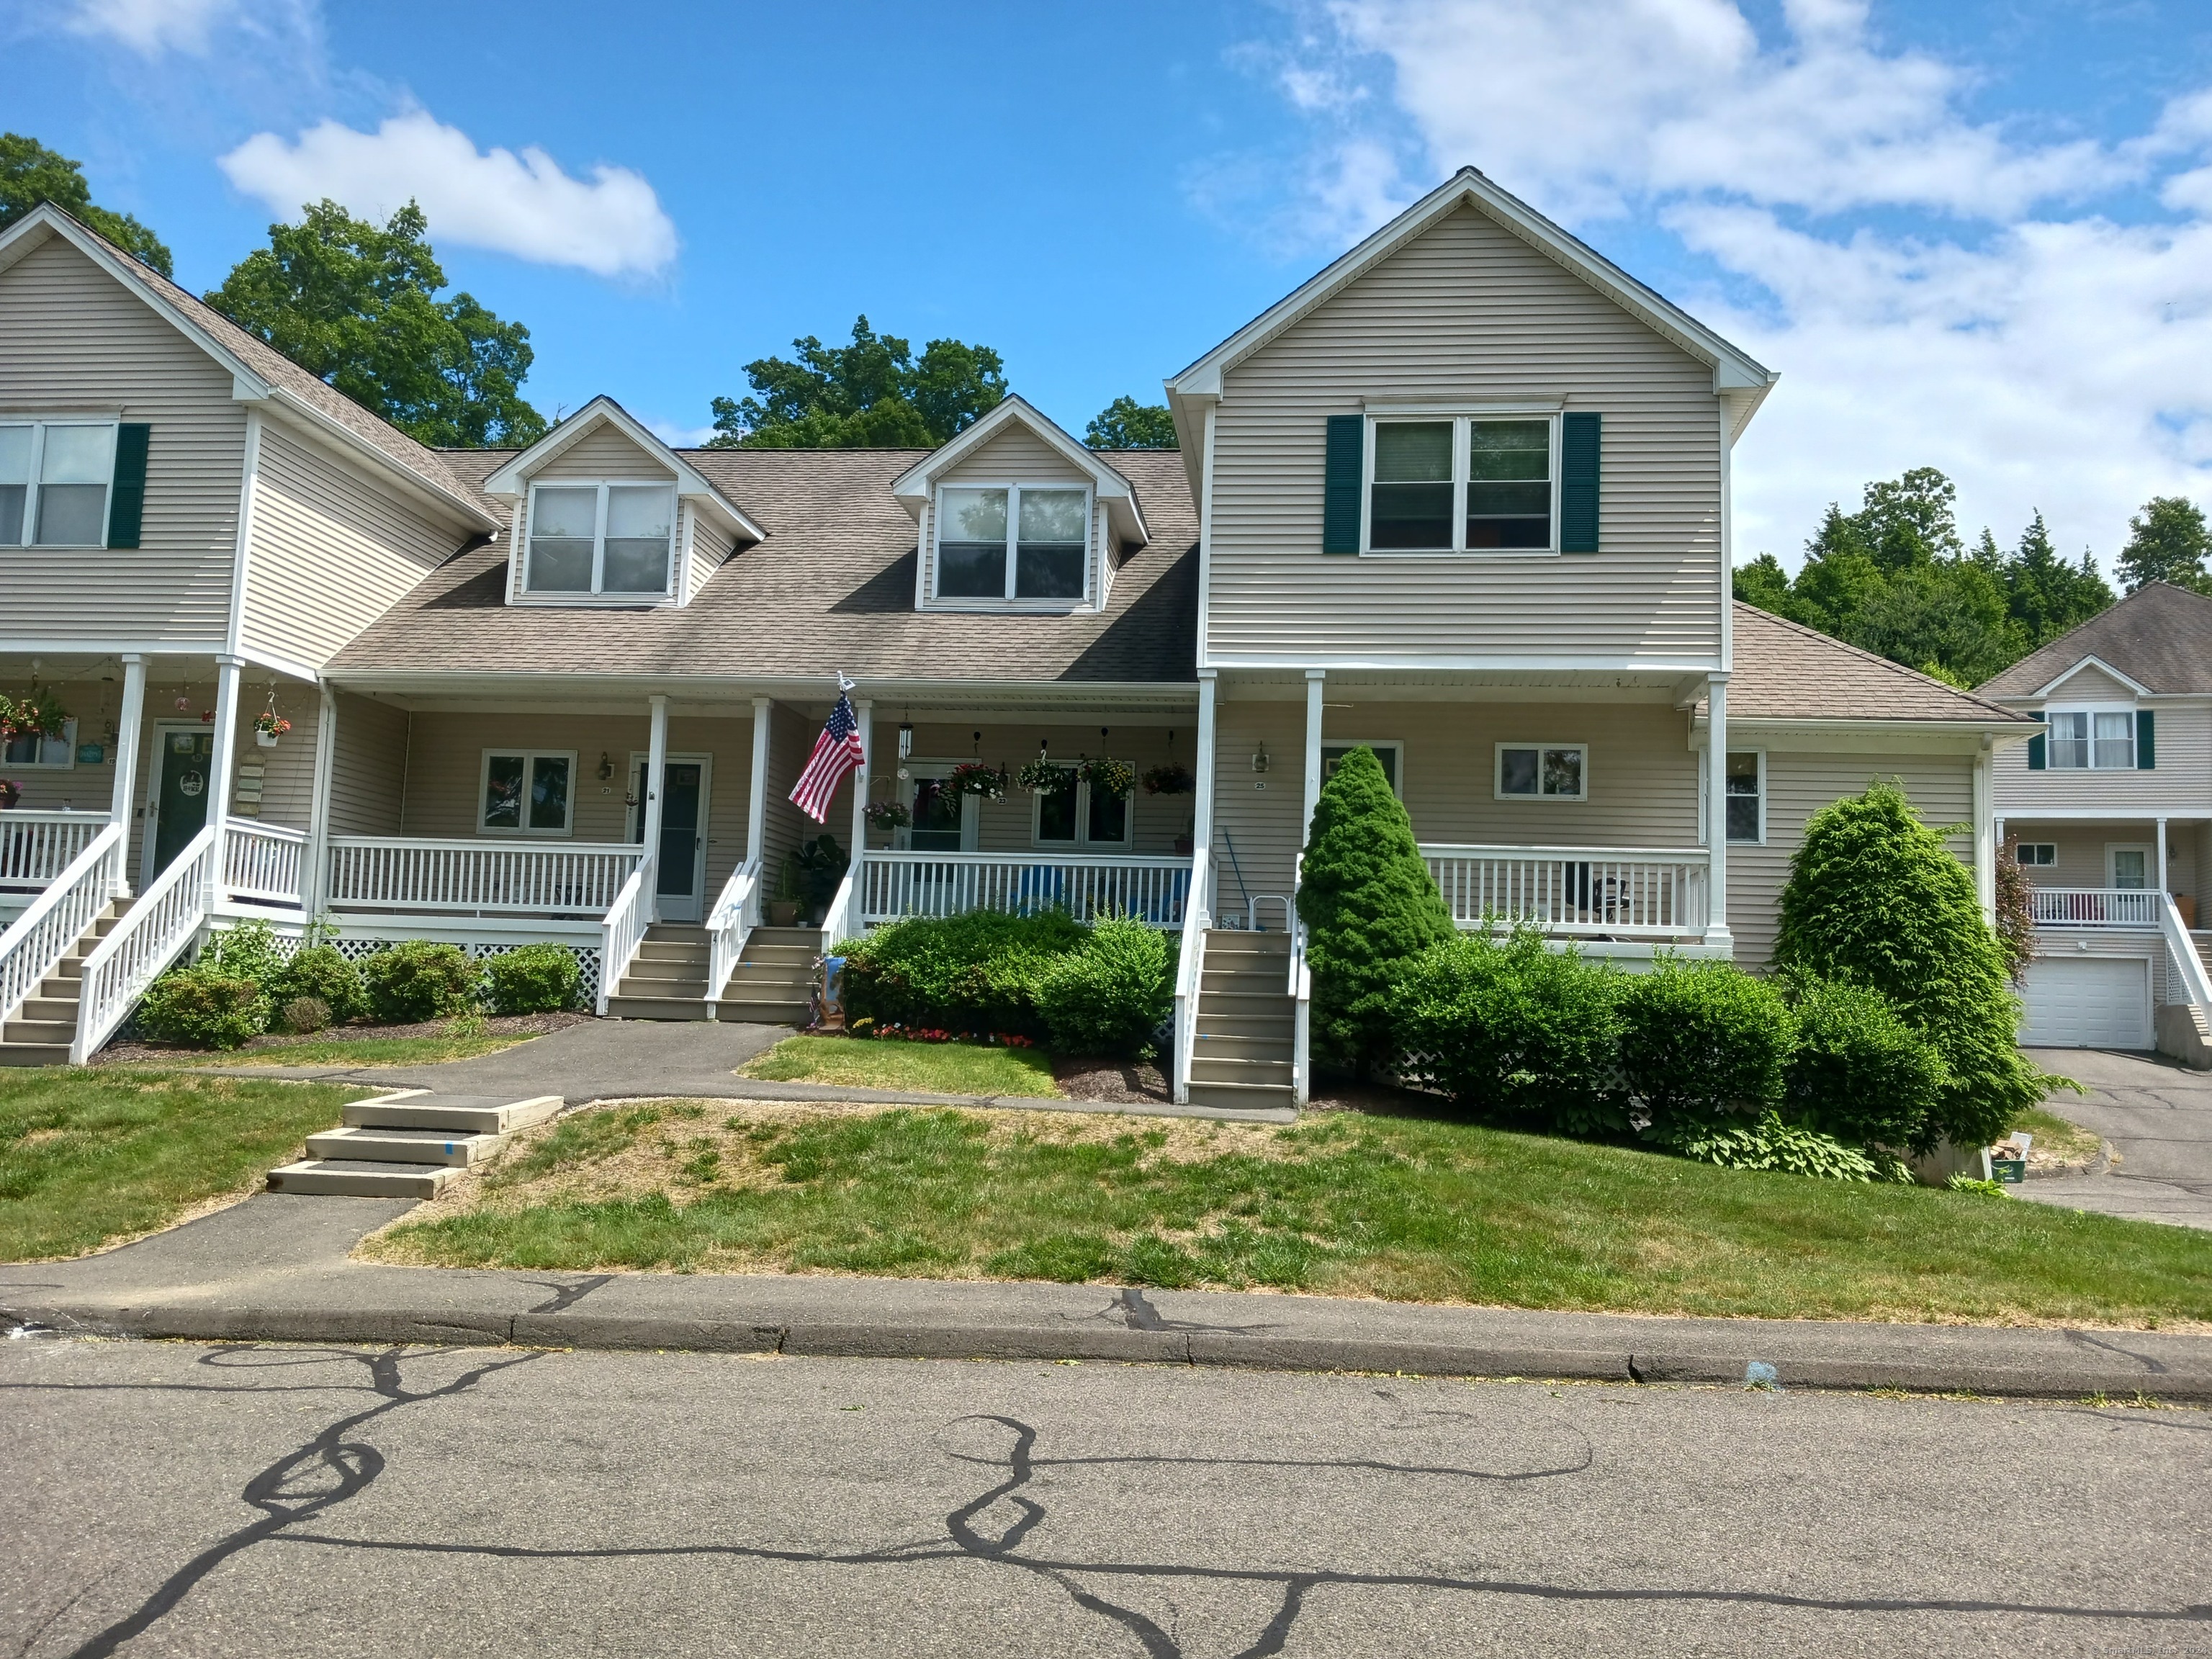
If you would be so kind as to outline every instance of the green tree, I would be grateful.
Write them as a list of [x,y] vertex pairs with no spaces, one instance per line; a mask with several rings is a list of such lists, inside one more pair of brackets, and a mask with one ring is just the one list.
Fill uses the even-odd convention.
[[1125,395],[1115,398],[1087,427],[1084,442],[1091,448],[1112,450],[1130,449],[1175,450],[1180,447],[1170,409],[1161,404],[1140,404],[1132,397]]
[[1762,552],[1747,564],[1737,566],[1733,572],[1733,592],[1735,599],[1778,616],[1790,616],[1791,600],[1790,579],[1773,554]]
[[520,392],[534,357],[525,325],[502,321],[465,291],[440,301],[447,280],[426,239],[426,217],[411,200],[383,226],[351,217],[339,204],[328,200],[307,207],[301,224],[270,226],[270,246],[248,255],[205,300],[224,314],[343,393],[427,445],[457,447],[528,445],[545,434],[546,422]]
[[[2023,653],[2051,641],[2109,607],[2115,601],[2112,590],[2097,572],[2091,555],[2085,550],[2079,565],[2070,564],[2056,554],[2039,511],[2022,534],[2015,556],[2001,566],[2008,614],[2021,633]],[[1994,544],[1985,531],[1984,540]]]
[[1909,470],[1897,480],[1871,482],[1864,489],[1862,508],[1853,520],[1865,550],[1887,574],[1941,560],[1956,560],[1965,554],[1955,525],[1955,485],[1938,469],[1925,467]]
[[918,359],[907,339],[875,334],[864,314],[856,320],[850,345],[828,348],[811,335],[793,341],[797,361],[768,356],[744,366],[754,395],[738,400],[716,396],[710,405],[716,434],[708,447],[820,448],[871,447],[937,447],[1002,400],[1007,391],[1001,358],[994,349],[950,339],[930,341]]
[[1972,686],[1999,672],[2025,653],[2017,627],[2008,614],[2005,593],[1998,580],[1971,559],[1912,565],[1897,572],[1860,605],[1844,635],[1853,644],[1960,686]]
[[2212,579],[2208,579],[2204,562],[2212,547],[2204,513],[2186,497],[2153,497],[2130,521],[2130,536],[2118,559],[2118,573],[2130,594],[2152,580],[2163,581],[2202,592],[2212,591]]
[[149,228],[131,216],[94,205],[79,163],[58,154],[28,136],[0,132],[0,230],[43,203],[52,203],[166,277],[173,273],[172,252]]
[[1306,846],[1297,903],[1308,934],[1308,961],[1314,981],[1310,1034],[1315,1052],[1323,1062],[1365,1075],[1389,1060],[1393,1050],[1398,981],[1409,962],[1428,946],[1455,937],[1454,923],[1419,853],[1409,818],[1371,750],[1363,747],[1351,750],[1322,788]]

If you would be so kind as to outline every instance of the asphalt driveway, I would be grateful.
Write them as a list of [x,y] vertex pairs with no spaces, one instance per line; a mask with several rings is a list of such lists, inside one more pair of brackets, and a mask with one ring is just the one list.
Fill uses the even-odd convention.
[[2051,1101],[2051,1109],[2103,1135],[2114,1147],[2113,1166],[2105,1174],[2032,1181],[2014,1190],[2022,1198],[2108,1214],[2212,1230],[2212,1073],[2191,1071],[2161,1055],[2101,1050],[2042,1048],[2029,1051],[2045,1069],[2077,1079],[2092,1091],[2086,1098],[2062,1091]]

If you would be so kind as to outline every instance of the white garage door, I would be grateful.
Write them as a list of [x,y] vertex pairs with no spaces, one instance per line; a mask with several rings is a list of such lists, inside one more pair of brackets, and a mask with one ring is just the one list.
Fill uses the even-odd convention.
[[2031,964],[2024,996],[2026,1010],[2021,1041],[2025,1044],[2146,1049],[2153,1048],[2148,959],[2075,957],[2040,960]]

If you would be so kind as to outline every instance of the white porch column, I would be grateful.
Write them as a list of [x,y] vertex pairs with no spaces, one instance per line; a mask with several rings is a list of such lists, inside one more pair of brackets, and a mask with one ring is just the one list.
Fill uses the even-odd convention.
[[1707,787],[1708,919],[1705,944],[1733,951],[1733,939],[1728,925],[1727,893],[1727,675],[1717,673],[1708,676],[1707,692],[1709,707]]
[[866,811],[872,777],[872,701],[862,700],[855,705],[862,758],[860,765],[852,773],[853,810],[848,851],[855,875],[866,845]]
[[764,857],[766,794],[769,764],[771,699],[758,696],[753,700],[753,725],[745,862],[758,865]]
[[[645,774],[641,838],[647,860],[655,862],[654,888],[658,886],[657,857],[660,843],[663,787],[667,750],[667,697],[657,693],[649,697],[650,716],[648,753]],[[659,921],[657,890],[647,896],[649,916],[655,921]]]
[[317,737],[308,838],[301,873],[301,902],[306,919],[313,922],[327,907],[327,866],[337,717],[335,689],[325,680],[319,683]]
[[122,867],[124,873],[118,885],[118,896],[128,896],[131,891],[129,856],[140,747],[145,684],[145,659],[136,653],[122,656],[125,675],[115,745],[115,763],[111,810],[112,821],[123,826],[124,838]]
[[1213,815],[1216,779],[1215,733],[1218,679],[1215,670],[1199,670],[1199,708],[1195,748],[1193,834],[1194,849],[1203,854],[1210,847]]
[[1984,738],[1982,749],[1976,757],[1972,776],[1973,855],[1978,898],[1986,918],[1994,923],[1996,914],[1996,860],[1998,841],[1993,800],[1992,757],[1988,738]]
[[2161,817],[2156,820],[2157,845],[2156,849],[2156,890],[2161,896],[2168,890],[2167,848],[2167,819]]
[[1322,744],[1324,709],[1323,702],[1325,669],[1305,670],[1306,696],[1301,851],[1310,836],[1310,828],[1322,785]]
[[227,896],[224,879],[227,854],[227,835],[234,763],[241,658],[226,654],[216,657],[216,694],[208,786],[210,799],[205,823],[214,830],[214,858],[204,901],[210,906]]

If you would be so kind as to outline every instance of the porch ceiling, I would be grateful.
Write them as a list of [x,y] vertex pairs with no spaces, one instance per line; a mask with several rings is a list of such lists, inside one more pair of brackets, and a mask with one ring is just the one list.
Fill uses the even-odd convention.
[[[1704,674],[1672,666],[1632,669],[1492,669],[1455,671],[1326,667],[1325,695],[1330,702],[1510,702],[1636,703],[1681,707],[1705,691]],[[1220,674],[1221,696],[1241,701],[1303,701],[1307,693],[1304,669],[1224,669]]]
[[[642,678],[591,676],[399,676],[347,674],[333,677],[337,688],[414,712],[645,714],[653,695],[666,695],[672,715],[750,718],[752,699],[765,696],[800,710],[827,710],[836,695],[834,683],[817,679],[738,680],[704,677]],[[1064,685],[877,680],[854,685],[854,701],[872,700],[878,714],[918,720],[979,717],[1087,720],[1102,714],[1136,722],[1148,718],[1188,722],[1199,702],[1196,684]]]

